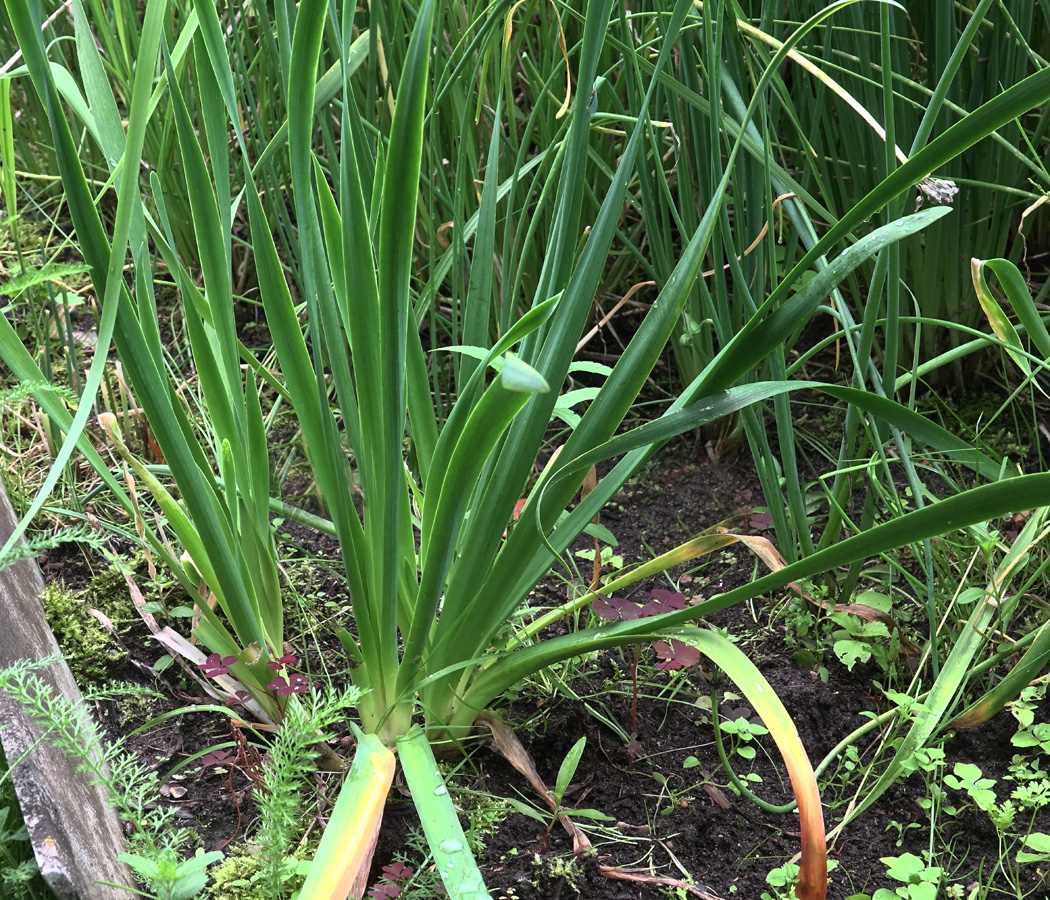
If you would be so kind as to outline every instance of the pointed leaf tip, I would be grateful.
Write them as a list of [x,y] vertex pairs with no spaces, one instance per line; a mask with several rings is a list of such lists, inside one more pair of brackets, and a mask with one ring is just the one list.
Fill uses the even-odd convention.
[[511,391],[535,394],[549,392],[549,386],[541,374],[512,353],[507,353],[504,357],[504,365],[500,376],[502,385],[506,390]]

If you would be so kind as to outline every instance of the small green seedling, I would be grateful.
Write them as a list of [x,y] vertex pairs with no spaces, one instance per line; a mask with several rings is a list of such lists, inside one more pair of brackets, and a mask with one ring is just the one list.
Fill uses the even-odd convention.
[[733,711],[732,716],[721,720],[720,727],[722,733],[734,735],[737,740],[734,747],[735,754],[750,761],[754,759],[757,753],[756,748],[751,742],[756,737],[768,734],[768,730],[758,721],[752,721],[747,717],[754,714],[745,707]]
[[[900,656],[900,632],[895,627],[892,632],[884,621],[865,621],[848,612],[834,612],[828,617],[838,628],[829,635],[834,642],[833,649],[837,657],[851,671],[856,663],[866,663],[873,658],[883,671],[888,671]],[[857,595],[856,603],[879,611],[887,616],[892,612],[892,599],[885,594],[869,590]]]
[[867,663],[873,656],[881,668],[886,671],[899,653],[899,632],[893,632],[896,640],[892,640],[886,625],[878,621],[862,622],[849,614],[843,612],[831,614],[830,618],[842,627],[832,633],[834,652],[841,662],[851,671],[856,663]]
[[793,896],[794,892],[794,887],[797,881],[799,869],[798,864],[787,862],[783,866],[772,869],[766,876],[767,883],[774,889],[772,894],[764,891],[761,896],[761,900],[779,900]]
[[885,857],[880,860],[888,866],[887,873],[889,877],[903,883],[892,891],[885,888],[877,889],[871,900],[895,900],[899,897],[909,900],[937,900],[939,887],[943,874],[943,868],[929,866],[919,857],[911,853],[906,853],[898,857]]
[[954,765],[953,774],[945,776],[944,783],[953,789],[965,791],[978,808],[986,812],[999,832],[1003,835],[1013,827],[1016,814],[1016,806],[1010,800],[1000,804],[992,787],[996,783],[995,779],[985,778],[981,770],[977,765],[959,762]]
[[[601,547],[599,559],[600,571],[611,569],[609,573],[601,576],[600,583],[605,584],[612,580],[624,566],[624,559],[622,555],[615,553],[614,548],[610,546]],[[575,552],[576,557],[589,561],[593,560],[595,556],[595,551],[590,549],[582,549]]]
[[[798,880],[799,866],[795,863],[787,862],[783,866],[772,869],[766,876],[766,882],[773,888],[773,892],[763,892],[760,900],[792,900],[795,896],[794,890]],[[832,872],[838,865],[838,860],[828,859],[828,873]]]
[[1015,857],[1018,864],[1034,863],[1045,863],[1050,861],[1050,835],[1040,832],[1034,832],[1025,836],[1023,843],[1028,850],[1019,851]]
[[995,792],[991,788],[995,783],[995,779],[985,778],[980,768],[976,764],[958,762],[954,765],[953,774],[945,776],[944,783],[955,790],[964,790],[981,810],[989,811],[994,808],[997,799]]
[[545,851],[550,833],[560,816],[578,817],[610,822],[613,818],[593,809],[564,809],[562,805],[566,793],[571,783],[583,754],[586,744],[586,737],[581,737],[566,755],[559,768],[554,790],[548,792],[553,801],[553,814],[547,814],[512,798],[506,798],[508,803],[521,813],[545,824],[546,829],[542,839],[541,853]]
[[[657,799],[660,814],[666,816],[672,815],[676,810],[689,808],[691,786],[677,789],[673,787],[670,777],[658,772],[653,772],[651,777],[661,785],[661,791]],[[684,767],[689,768],[688,759]],[[699,765],[699,761],[696,761],[695,765]],[[695,756],[690,758],[695,760]]]
[[[966,763],[956,763],[953,774],[944,776],[944,784],[956,790],[965,791],[977,807],[985,812],[999,833],[1000,839],[1008,841],[1009,848],[999,862],[1006,880],[1016,887],[1019,883],[1018,867],[1027,864],[1045,864],[1050,861],[1050,834],[1028,831],[1034,823],[1036,814],[1050,803],[1050,780],[1037,764],[1016,755],[1005,780],[1015,782],[1016,786],[1007,800],[1000,802],[992,788],[996,780],[983,777],[983,773],[977,765]],[[1007,856],[1016,849],[1015,866],[1010,867]],[[1026,722],[1020,717],[1021,726],[1018,734],[1025,734]]]
[[1011,743],[1016,747],[1023,749],[1032,749],[1041,754],[1050,755],[1050,724],[1043,722],[1036,722],[1035,717],[1038,705],[1045,697],[1046,683],[1024,687],[1018,699],[1006,705],[1018,723],[1018,729],[1011,739]]
[[567,754],[560,766],[556,781],[555,788],[552,795],[556,806],[555,819],[560,808],[565,794],[569,787],[577,769],[586,745],[586,736],[580,738]]
[[205,852],[198,850],[196,855],[180,862],[172,849],[166,849],[153,859],[130,853],[119,854],[118,859],[131,867],[139,875],[149,881],[159,900],[187,900],[198,895],[207,886],[208,876],[205,870],[208,866],[221,860],[224,855],[221,851]]

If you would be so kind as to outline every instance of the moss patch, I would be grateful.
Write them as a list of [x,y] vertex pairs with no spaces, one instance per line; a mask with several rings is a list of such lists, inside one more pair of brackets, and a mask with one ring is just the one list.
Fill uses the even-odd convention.
[[[258,846],[244,845],[233,852],[222,862],[209,870],[210,882],[207,893],[210,900],[258,900],[262,893],[261,874],[264,862]],[[308,864],[294,855],[286,859],[282,876],[283,886],[288,895],[302,887]]]
[[74,676],[78,683],[83,685],[106,681],[110,663],[123,657],[126,653],[118,647],[112,636],[88,611],[91,607],[85,594],[75,595],[65,587],[64,582],[56,582],[47,586],[42,596],[44,610],[51,628],[63,653],[67,658]]

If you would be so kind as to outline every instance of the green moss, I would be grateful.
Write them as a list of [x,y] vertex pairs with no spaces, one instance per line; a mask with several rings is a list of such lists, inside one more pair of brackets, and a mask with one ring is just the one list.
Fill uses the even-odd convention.
[[[261,874],[264,861],[259,853],[260,847],[252,845],[241,845],[222,862],[209,870],[210,882],[206,896],[212,900],[258,900],[262,893]],[[304,882],[307,867],[306,862],[295,855],[285,860],[284,890],[287,897],[300,888]],[[311,844],[312,849],[316,848],[316,844]]]
[[106,681],[109,663],[126,655],[117,645],[113,637],[88,611],[90,607],[87,594],[73,595],[61,581],[47,585],[41,598],[48,621],[62,651],[65,655],[76,680],[83,685]]
[[118,723],[125,729],[139,727],[156,716],[158,704],[158,696],[144,693],[122,697],[117,709]]
[[546,857],[534,853],[533,864],[548,880],[557,881],[563,878],[566,885],[578,895],[580,881],[583,874],[583,868],[580,860],[570,855],[561,855]]
[[140,551],[130,558],[108,566],[93,577],[84,592],[92,605],[101,610],[110,618],[119,633],[123,633],[140,618],[131,599],[124,572],[129,571],[135,579],[147,600],[153,599],[144,553]]
[[[62,583],[50,585],[45,591],[43,602],[47,618],[63,652],[69,659],[74,676],[83,685],[107,681],[110,664],[126,655],[113,635],[88,611],[94,608],[105,615],[118,637],[128,633],[141,619],[132,600],[124,572],[129,572],[141,588],[145,601],[163,601],[164,591],[169,585],[150,578],[144,553],[140,551],[127,559],[119,559],[101,569],[91,579],[83,591],[73,594]],[[134,712],[148,719],[147,711],[143,708]]]
[[220,863],[209,870],[210,881],[208,895],[213,900],[253,900],[258,894],[258,889],[251,881],[252,877],[258,875],[263,861],[257,854],[257,848],[242,846]]

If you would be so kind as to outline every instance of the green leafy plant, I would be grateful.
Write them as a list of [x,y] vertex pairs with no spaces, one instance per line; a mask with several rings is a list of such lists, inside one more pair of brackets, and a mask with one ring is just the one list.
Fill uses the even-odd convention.
[[[764,891],[761,895],[761,900],[787,900],[793,896],[793,889],[797,882],[799,871],[799,865],[789,862],[781,866],[773,868],[767,873],[766,881],[773,889],[772,894]],[[828,859],[828,873],[833,871],[838,865],[838,860]]]
[[728,734],[732,736],[731,745],[732,752],[743,759],[750,761],[754,759],[757,752],[753,742],[756,737],[768,734],[768,730],[756,721],[752,721],[747,717],[752,711],[745,709],[734,711],[733,715],[721,720],[718,726],[721,734]]
[[[809,81],[818,93],[815,105],[796,79],[790,93],[808,102],[797,107],[797,137],[806,136],[806,143],[790,142],[795,160],[810,141],[829,152],[811,174],[830,210],[849,206],[853,192],[869,190],[884,172],[910,157],[1006,84],[1016,83],[1040,67],[1029,50],[1044,43],[1047,10],[1041,7],[1031,15],[985,0],[964,11],[939,1],[905,15],[898,9],[860,5],[847,12],[835,28],[813,35],[811,47],[799,49],[807,61],[841,83],[837,93],[829,82]],[[966,383],[965,357],[949,353],[966,342],[962,327],[979,325],[981,310],[957,260],[1005,256],[1017,261],[1024,252],[1024,231],[1042,227],[1038,216],[1017,214],[1038,199],[1047,184],[1047,173],[1034,152],[1046,125],[1023,116],[967,150],[937,174],[940,179],[952,179],[947,195],[920,193],[919,203],[952,203],[959,215],[932,228],[924,239],[904,241],[883,263],[900,272],[914,299],[910,301],[891,276],[881,292],[887,319],[884,344],[891,362],[896,358],[891,347],[896,327],[904,340],[917,346],[917,363],[931,363],[942,353],[944,357],[926,370],[926,378]],[[923,48],[925,65],[912,68],[905,61],[904,34]],[[861,127],[859,140],[849,141],[834,123],[844,115]],[[883,128],[865,126],[859,118],[859,110],[868,110]],[[916,328],[902,321],[912,308],[920,315]],[[899,373],[885,369],[884,378],[889,385]],[[856,176],[844,181],[837,176],[848,169]],[[843,65],[849,57],[861,61],[860,66]]]
[[[0,687],[27,709],[53,743],[82,762],[93,778],[106,788],[110,801],[129,825],[129,852],[118,857],[134,869],[160,900],[185,900],[198,895],[208,884],[207,868],[223,859],[222,852],[201,850],[181,860],[177,852],[193,835],[186,829],[177,827],[174,810],[162,807],[155,802],[158,786],[156,772],[149,771],[119,744],[107,744],[85,708],[56,697],[33,670],[50,661],[21,663],[0,672]],[[326,731],[358,702],[358,689],[349,687],[343,690],[320,693],[314,688],[289,710],[281,730],[274,736],[261,771],[261,790],[255,795],[261,822],[257,835],[261,864],[249,879],[254,891],[264,890],[267,897],[280,898],[289,880],[302,877],[302,862],[287,855],[301,831],[301,791],[318,755],[317,746],[326,736]],[[142,690],[115,686],[87,698],[119,697],[124,701],[140,694]],[[230,762],[221,752],[213,752],[203,759],[204,765]],[[195,707],[194,711],[233,714],[221,707]],[[167,719],[182,711],[165,713]]]
[[920,858],[911,853],[905,853],[898,857],[884,857],[880,860],[887,865],[887,876],[903,884],[891,890],[884,888],[877,889],[871,900],[893,900],[897,897],[902,897],[908,900],[937,900],[944,872],[942,868],[928,865]]
[[772,869],[767,873],[766,881],[775,891],[771,894],[765,891],[761,896],[761,900],[779,900],[791,897],[798,874],[798,866],[793,863],[786,863],[785,865]]
[[613,821],[613,818],[593,809],[572,809],[563,806],[564,797],[570,786],[586,746],[586,737],[581,737],[568,752],[561,762],[556,778],[555,787],[549,792],[553,802],[552,809],[548,811],[511,798],[507,802],[520,812],[544,824],[545,828],[542,840],[541,853],[545,851],[550,832],[561,817],[577,817],[585,819],[603,821]]
[[609,570],[608,574],[600,575],[600,583],[604,584],[614,579],[616,575],[624,566],[624,559],[622,555],[616,553],[612,546],[604,546],[598,551],[597,556],[595,551],[585,549],[576,551],[574,555],[578,558],[589,561],[594,561],[596,571]]
[[[918,798],[917,804],[928,813],[931,832],[943,822],[942,816],[956,816],[960,809],[951,803],[943,785],[943,771],[946,764],[946,755],[944,749],[940,747],[927,746],[913,756],[915,770],[921,772],[925,783],[925,796]],[[901,846],[906,831],[910,830],[911,825],[902,827],[896,823],[890,823],[897,826],[899,839],[896,846]],[[919,823],[911,823],[919,827]]]
[[997,872],[1001,872],[1018,897],[1022,897],[1019,868],[1023,865],[1046,862],[1050,857],[1050,835],[1034,830],[1036,815],[1050,804],[1050,782],[1043,772],[1015,762],[1009,777],[1017,783],[1008,800],[1000,800],[994,788],[997,780],[985,777],[979,766],[971,763],[956,763],[952,773],[944,777],[945,786],[966,793],[976,808],[986,814],[999,835],[1000,855],[993,868],[990,877],[994,878]]
[[835,654],[850,671],[859,662],[864,664],[874,657],[882,670],[888,669],[894,658],[893,650],[890,644],[890,634],[886,624],[880,621],[871,621],[863,622],[848,614],[835,612],[830,615],[831,620],[840,626],[839,630],[832,632],[831,637]]
[[[97,112],[120,142],[110,168],[118,198],[112,228],[103,227],[58,95],[43,39],[27,0],[6,0],[34,88],[45,102],[70,210],[101,304],[99,345],[112,340],[166,462],[149,468],[131,451],[113,414],[100,421],[121,464],[153,498],[186,558],[144,524],[142,537],[190,592],[205,584],[216,603],[201,603],[196,636],[251,696],[254,712],[279,723],[300,704],[290,676],[277,683],[270,667],[283,658],[284,606],[270,517],[272,506],[264,399],[293,406],[329,520],[308,520],[339,538],[355,623],[340,635],[360,697],[358,752],[302,891],[319,898],[343,891],[365,861],[398,755],[449,894],[471,897],[485,890],[434,760],[432,742],[446,752],[468,735],[477,715],[507,688],[562,660],[615,646],[662,640],[668,665],[702,652],[732,675],[784,753],[799,802],[803,844],[798,896],[819,899],[825,891],[823,823],[812,770],[783,706],[738,648],[690,621],[801,578],[1037,502],[1050,502],[1050,475],[1022,476],[984,485],[838,541],[838,524],[826,549],[694,606],[539,640],[540,621],[505,632],[530,591],[646,459],[676,434],[801,389],[821,390],[994,479],[1000,469],[959,439],[884,395],[812,382],[748,381],[771,352],[808,321],[839,283],[875,254],[948,215],[944,208],[891,218],[827,261],[825,255],[932,171],[1050,94],[1050,74],[1041,72],[1009,88],[927,145],[837,219],[727,338],[707,366],[658,419],[617,435],[684,308],[728,205],[727,192],[748,124],[793,45],[848,3],[835,3],[799,28],[769,61],[739,117],[729,155],[714,152],[704,216],[683,232],[678,261],[623,354],[538,479],[534,471],[617,232],[633,173],[652,163],[648,109],[663,82],[683,25],[703,23],[709,59],[721,59],[720,15],[680,0],[661,25],[658,54],[630,56],[624,75],[643,94],[625,121],[629,134],[582,245],[589,143],[598,110],[620,102],[600,67],[610,31],[630,36],[607,0],[588,4],[582,16],[571,111],[557,150],[551,229],[537,275],[493,311],[491,275],[500,145],[493,126],[481,205],[470,229],[475,251],[452,302],[474,323],[500,318],[497,340],[483,327],[463,328],[479,351],[464,351],[452,406],[438,405],[421,331],[430,293],[447,290],[440,262],[420,285],[415,235],[419,194],[433,182],[423,162],[433,99],[458,72],[430,72],[437,12],[429,1],[411,13],[411,37],[388,88],[392,115],[388,132],[372,130],[355,68],[354,7],[337,16],[320,0],[306,0],[279,31],[286,61],[287,127],[262,154],[287,147],[297,244],[293,269],[302,308],[292,295],[253,157],[242,141],[240,110],[246,104],[215,8],[197,3],[175,46],[169,46],[165,0],[148,0],[138,46],[125,132],[109,96]],[[175,389],[157,328],[151,246],[178,284],[203,401],[192,420]],[[130,516],[136,507],[83,432],[106,360],[98,353],[73,416],[48,388],[33,395],[67,436],[52,472],[12,542],[43,503],[74,447],[84,453]],[[265,365],[237,339],[233,287],[234,210],[252,246],[261,301],[274,345],[274,363]],[[143,143],[160,98],[175,123],[179,193],[188,199],[193,234],[179,236],[169,207],[171,182],[150,176],[149,192],[139,182]],[[730,543],[724,535],[702,537],[613,579],[610,591]],[[0,352],[19,379],[39,379],[39,370],[4,317],[0,322]],[[930,728],[960,689],[959,662],[931,705]],[[595,462],[619,459],[594,490],[572,505]],[[336,35],[336,64],[318,80],[325,32]],[[98,51],[83,20],[77,51],[94,66]],[[562,618],[597,599],[587,591],[554,613]],[[193,80],[180,71],[192,52]],[[508,115],[497,98],[493,122]]]
[[952,774],[944,776],[944,782],[947,786],[957,790],[964,790],[978,808],[990,814],[1001,830],[1007,830],[1013,823],[1013,810],[997,806],[995,790],[991,790],[996,780],[983,777],[980,767],[973,763],[955,763]]
[[586,746],[586,737],[581,737],[567,753],[559,767],[554,788],[551,793],[555,806],[555,812],[547,828],[547,834],[551,830],[561,808],[566,793],[570,786]]
[[1016,700],[1008,704],[1010,712],[1018,723],[1018,728],[1010,740],[1013,745],[1021,749],[1050,754],[1050,728],[1046,722],[1037,722],[1035,718],[1037,705],[1046,695],[1046,681],[1024,687]]
[[208,882],[207,867],[223,859],[223,853],[219,851],[205,852],[199,849],[196,854],[179,861],[173,848],[163,848],[156,856],[149,858],[130,853],[119,854],[117,859],[128,864],[151,888],[157,900],[189,900],[204,890]]
[[[677,810],[686,808],[689,803],[690,794],[694,786],[690,784],[684,787],[675,787],[675,775],[666,775],[661,772],[655,771],[651,773],[653,778],[660,786],[660,791],[656,798],[656,806],[661,816],[672,816]],[[684,766],[685,769],[692,766]]]
[[333,725],[344,718],[347,710],[355,706],[359,696],[358,689],[350,687],[341,692],[309,690],[303,701],[289,706],[281,727],[270,745],[262,771],[262,791],[255,795],[260,817],[260,826],[256,835],[264,862],[259,874],[261,885],[274,898],[280,897],[288,874],[286,865],[289,848],[293,846],[300,831],[301,795],[318,754],[319,735],[324,736]]

